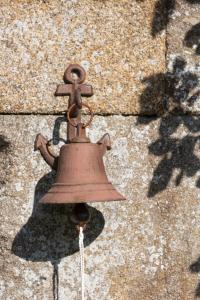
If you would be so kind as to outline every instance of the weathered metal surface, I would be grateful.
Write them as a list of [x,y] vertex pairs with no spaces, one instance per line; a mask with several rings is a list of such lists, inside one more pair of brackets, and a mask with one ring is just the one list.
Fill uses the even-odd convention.
[[[73,120],[70,115],[71,115],[72,112],[75,106],[75,109],[77,106],[74,102],[69,108],[67,112],[67,119],[69,123],[69,125],[70,125],[77,128],[80,123],[75,123],[78,121],[71,121]],[[88,120],[85,124],[83,122],[82,125],[84,128],[88,127],[91,123],[93,119],[93,117],[94,115],[92,110],[90,106],[85,103],[82,103],[82,106],[86,107],[88,110],[90,114],[89,122]]]
[[53,185],[46,195],[39,201],[42,203],[53,204],[66,203],[76,203],[110,201],[126,200],[123,196],[119,194],[108,180],[103,163],[103,155],[107,147],[105,144],[83,143],[70,143],[61,147],[58,159],[58,166],[55,183]]
[[[66,144],[61,147],[59,156],[56,158],[51,155],[48,147],[48,143],[40,134],[36,136],[35,147],[33,148],[40,150],[41,154],[44,159],[51,167],[55,169],[55,160],[57,161],[56,176],[56,181],[48,192],[40,201],[40,203],[47,204],[54,204],[85,203],[90,202],[113,201],[125,200],[125,198],[119,193],[116,190],[108,180],[105,170],[103,160],[103,156],[108,148],[110,151],[110,137],[107,145],[107,134],[100,139],[101,142],[91,143],[85,132],[85,128],[92,124],[93,114],[91,109],[87,104],[83,103],[80,97],[84,92],[84,87],[83,83],[85,79],[85,72],[83,68],[78,65],[70,65],[65,72],[64,76],[65,80],[72,83],[71,92],[66,94],[70,96],[69,101],[69,108],[67,112],[67,121],[68,132],[70,131],[68,127],[76,127],[76,136],[68,135]],[[72,122],[72,111],[78,111],[78,119],[81,120],[80,109],[84,106],[88,108],[91,116],[88,122],[84,124]],[[60,96],[59,91],[60,87],[58,86],[56,94]],[[77,73],[77,78],[73,79],[73,73]],[[82,87],[83,93],[80,92]],[[41,144],[37,142],[41,140]]]
[[[167,117],[160,119],[114,116],[108,117],[95,117],[89,135],[92,142],[98,140],[101,131],[109,131],[114,142],[111,149],[105,157],[105,166],[109,179],[129,201],[90,204],[91,221],[85,233],[86,281],[87,299],[108,300],[132,300],[133,296],[135,300],[193,300],[198,283],[200,247],[199,233],[200,223],[199,190],[199,173],[200,169],[199,142],[200,123],[198,117]],[[0,170],[1,174],[0,223],[1,241],[0,264],[1,299],[28,299],[45,300],[53,299],[58,291],[60,300],[69,299],[76,300],[80,299],[80,276],[79,261],[77,232],[70,220],[71,207],[55,206],[36,206],[38,202],[54,182],[55,175],[32,147],[37,132],[42,131],[47,140],[54,136],[52,150],[56,151],[58,141],[66,138],[66,124],[63,116],[0,116]],[[57,280],[60,284],[57,290]]]
[[[93,113],[90,107],[86,104],[82,102],[81,96],[88,97],[93,96],[93,91],[92,86],[87,85],[82,83],[85,81],[86,75],[84,68],[77,64],[70,64],[65,71],[64,76],[64,80],[66,84],[58,86],[55,93],[56,96],[69,96],[68,102],[67,121],[68,119],[67,134],[67,142],[71,142],[71,141],[76,139],[78,134],[80,139],[80,133],[81,128],[79,125],[81,122],[80,108],[81,110],[83,105],[88,108],[90,112],[91,116],[90,120],[85,124],[85,127],[89,126],[91,122],[93,117]],[[85,131],[82,129],[82,133]],[[84,141],[84,138],[81,139]],[[83,129],[83,125],[82,128]]]
[[[81,108],[81,96],[87,97],[91,97],[93,95],[93,91],[92,86],[87,84],[83,84],[84,80],[85,82],[86,74],[84,68],[77,64],[72,64],[67,67],[67,68],[64,74],[64,80],[66,84],[59,85],[56,90],[55,95],[58,96],[70,96],[70,105],[72,105],[75,101],[79,107],[80,106],[79,108]],[[73,74],[77,76],[73,79]]]

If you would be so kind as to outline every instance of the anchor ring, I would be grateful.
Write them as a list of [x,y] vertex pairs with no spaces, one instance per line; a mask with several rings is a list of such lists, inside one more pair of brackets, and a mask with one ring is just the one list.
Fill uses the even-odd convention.
[[[87,107],[90,113],[90,117],[89,121],[85,124],[83,124],[83,126],[84,128],[89,126],[91,123],[93,119],[94,115],[92,110],[89,105],[82,103],[82,106],[86,107],[86,109]],[[70,117],[70,114],[72,110],[76,105],[75,103],[73,104],[69,107],[69,108],[67,112],[67,119],[70,124],[74,127],[77,127],[78,123],[76,125],[75,121],[74,123]]]
[[83,83],[84,82],[86,77],[86,73],[84,69],[84,68],[77,64],[73,64],[69,65],[64,74],[64,81],[67,83],[72,83],[74,82],[73,75],[71,74],[75,73],[77,76],[76,82],[79,84]]

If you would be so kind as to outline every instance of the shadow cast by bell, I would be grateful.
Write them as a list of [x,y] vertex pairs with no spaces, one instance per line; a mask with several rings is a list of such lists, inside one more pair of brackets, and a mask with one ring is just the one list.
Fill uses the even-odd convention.
[[[58,265],[63,257],[72,255],[79,250],[78,232],[74,224],[70,219],[74,204],[43,204],[39,203],[40,199],[45,195],[55,181],[56,172],[53,170],[42,177],[38,182],[35,188],[32,214],[16,235],[13,241],[11,252],[17,256],[27,261],[38,262],[51,262],[53,269],[52,281],[53,295],[53,300],[58,299],[58,286],[59,282]],[[84,243],[85,247],[92,243],[100,234],[104,227],[105,221],[101,212],[91,206],[87,205],[91,217],[84,232]],[[55,121],[52,142],[55,146],[64,139],[60,139],[59,130],[62,122],[66,122],[65,117],[58,117]]]
[[[200,256],[198,259],[189,266],[189,271],[192,273],[199,273],[200,271]],[[195,296],[198,298],[200,298],[200,282],[199,282],[195,290]]]
[[[35,190],[35,200],[32,214],[25,225],[20,229],[15,238],[12,245],[12,253],[26,260],[33,261],[56,261],[66,256],[72,255],[79,250],[78,241],[78,233],[74,224],[70,220],[70,216],[73,206],[74,205],[48,204],[42,204],[38,203],[41,197],[47,192],[54,180],[55,176],[54,172],[51,172],[40,179]],[[88,206],[91,216],[91,220],[85,231],[85,238],[84,243],[86,247],[95,240],[98,235],[102,232],[105,222],[102,213],[96,209],[90,206]]]

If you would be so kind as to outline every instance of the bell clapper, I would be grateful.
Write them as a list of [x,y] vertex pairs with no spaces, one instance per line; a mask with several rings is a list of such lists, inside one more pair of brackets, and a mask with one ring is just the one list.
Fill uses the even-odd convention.
[[78,231],[80,231],[81,226],[82,227],[84,231],[88,222],[89,223],[91,216],[86,204],[84,203],[78,203],[80,204],[75,204],[75,205],[72,211],[71,216],[71,220],[75,225]]

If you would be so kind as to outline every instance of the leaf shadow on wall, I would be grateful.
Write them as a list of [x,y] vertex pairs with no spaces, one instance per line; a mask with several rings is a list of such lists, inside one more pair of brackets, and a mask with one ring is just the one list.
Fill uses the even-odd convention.
[[[170,21],[170,19],[176,8],[176,0],[158,0],[155,4],[153,18],[151,26],[151,33],[154,38],[156,36],[166,28]],[[185,2],[193,5],[198,4],[200,3],[200,0],[182,0]]]
[[151,33],[154,38],[157,34],[158,34],[163,30],[165,29],[170,20],[170,18],[175,8],[176,1],[174,0],[158,0],[155,4],[154,10],[154,14],[151,29]]
[[[190,265],[189,269],[191,273],[200,273],[200,256],[197,260]],[[199,282],[196,288],[195,292],[195,296],[199,298],[200,298],[200,282]]]
[[[78,237],[78,233],[74,225],[70,220],[70,216],[73,206],[74,205],[64,204],[41,204],[37,202],[44,196],[54,182],[56,173],[55,171],[51,171],[40,179],[35,187],[34,200],[34,204],[32,213],[25,225],[21,228],[15,237],[12,246],[12,251],[15,255],[28,261],[37,262],[42,262],[50,261],[53,267],[53,273],[52,277],[53,283],[53,293],[54,299],[58,299],[58,287],[59,283],[58,266],[62,258],[73,254],[79,250]],[[91,244],[101,233],[104,227],[105,221],[102,213],[98,210],[88,205],[87,206],[91,215],[91,219],[84,233],[84,243],[85,247]],[[60,141],[59,132],[61,123],[66,121],[64,117],[58,117],[55,122],[53,133],[53,144],[57,145]]]
[[192,27],[185,35],[184,41],[184,45],[195,50],[195,54],[198,55],[200,55],[200,23],[196,23],[198,24],[192,26]]
[[0,135],[0,152],[6,152],[6,151],[9,147],[10,145],[10,141],[9,143],[4,135]]
[[[196,147],[200,147],[200,117],[196,116],[184,116],[185,112],[194,105],[200,94],[198,76],[194,73],[186,70],[186,62],[182,57],[177,57],[174,61],[172,71],[158,74],[145,78],[144,82],[147,86],[141,95],[140,102],[141,108],[146,105],[146,101],[151,101],[151,92],[153,84],[161,79],[165,84],[158,89],[157,90],[157,97],[163,100],[163,106],[166,113],[161,117],[158,132],[159,137],[148,146],[149,153],[155,156],[160,157],[160,161],[154,171],[148,190],[148,197],[153,197],[158,193],[166,189],[172,178],[173,173],[176,168],[178,173],[175,180],[175,184],[176,186],[180,185],[184,177],[193,177],[200,169],[200,160],[195,151]],[[149,117],[138,117],[137,124],[147,124],[155,120],[155,118]],[[187,133],[182,137],[174,137],[175,132],[177,131],[179,127],[184,127]],[[200,177],[196,182],[196,186],[200,188]]]
[[[8,150],[11,144],[10,143],[4,135],[0,135],[0,153],[7,153]],[[4,185],[5,185],[5,180],[2,178],[0,178],[0,187]],[[6,168],[6,166],[4,166],[4,161],[2,166],[1,166],[4,171]]]

